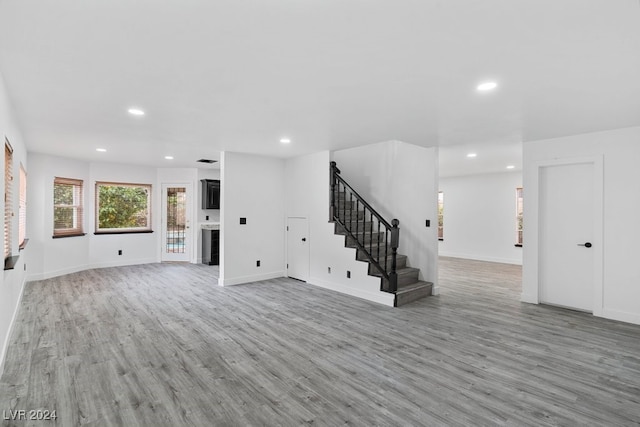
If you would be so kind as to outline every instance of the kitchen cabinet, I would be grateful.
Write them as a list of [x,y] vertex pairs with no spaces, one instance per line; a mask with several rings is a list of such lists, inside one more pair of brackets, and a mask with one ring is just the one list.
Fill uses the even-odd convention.
[[219,254],[220,256],[219,238],[220,234],[219,229],[202,228],[202,263],[210,265],[219,265]]
[[203,179],[201,180],[202,188],[202,209],[220,209],[220,180]]

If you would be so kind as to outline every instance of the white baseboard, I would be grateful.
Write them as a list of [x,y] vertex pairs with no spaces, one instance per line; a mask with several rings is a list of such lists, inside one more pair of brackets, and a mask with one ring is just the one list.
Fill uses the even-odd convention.
[[115,267],[145,264],[154,263],[158,262],[156,258],[144,258],[138,259],[124,261],[98,263],[75,266],[63,269],[42,273],[32,274],[27,277],[27,281],[34,281],[43,280],[64,275],[88,270],[93,269]]
[[94,268],[89,264],[85,265],[75,266],[58,270],[41,273],[32,274],[28,275],[27,280],[30,281],[35,281],[44,280],[55,277],[87,270]]
[[535,304],[539,304],[538,296],[533,294],[528,294],[522,293],[520,299],[521,302]]
[[441,256],[448,257],[465,259],[490,262],[518,265],[522,265],[522,260],[520,259],[501,258],[491,257],[480,255],[466,254],[454,253],[456,252],[439,251],[438,255]]
[[122,261],[115,261],[109,262],[95,263],[90,267],[95,269],[100,268],[119,267],[123,266],[138,265],[145,264],[158,263],[158,261],[155,257],[153,258],[144,258]]
[[432,296],[435,296],[440,295],[440,287],[438,286],[434,286],[432,289]]
[[370,292],[358,289],[351,288],[347,286],[330,282],[317,278],[311,277],[307,283],[316,286],[339,292],[370,301],[393,307],[394,305],[395,295],[390,293],[379,291]]
[[602,311],[602,317],[608,319],[620,321],[628,323],[636,324],[640,325],[640,313],[633,313],[616,310],[608,309],[604,308]]
[[9,344],[18,314],[21,304],[25,287],[27,281],[25,276],[25,278],[22,282],[19,294],[7,332],[7,334],[0,350],[0,376],[1,378],[4,372],[4,367]]
[[234,278],[218,278],[218,286],[229,286],[249,283],[278,278],[286,276],[284,271],[277,271],[275,272],[267,273],[258,275],[238,277]]

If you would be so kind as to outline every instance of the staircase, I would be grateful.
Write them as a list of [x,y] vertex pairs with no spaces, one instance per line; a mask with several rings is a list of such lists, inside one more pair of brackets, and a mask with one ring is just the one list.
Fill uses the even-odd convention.
[[369,263],[368,275],[380,278],[380,291],[395,294],[394,306],[397,307],[425,297],[431,295],[433,287],[432,283],[419,280],[420,269],[407,267],[407,256],[396,253],[399,246],[399,222],[396,218],[390,223],[379,214],[342,178],[335,162],[331,162],[330,183],[330,192],[331,202],[330,221],[335,224],[335,234],[345,236],[345,247],[356,248],[356,260]]

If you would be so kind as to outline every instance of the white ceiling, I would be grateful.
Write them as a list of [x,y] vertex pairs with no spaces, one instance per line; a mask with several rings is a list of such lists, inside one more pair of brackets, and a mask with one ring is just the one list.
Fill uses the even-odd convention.
[[[160,166],[196,166],[198,157],[218,158],[221,149],[287,158],[324,149],[338,149],[389,140],[399,140],[423,146],[440,146],[442,174],[467,173],[469,161],[456,156],[472,145],[478,153],[474,168],[491,159],[483,171],[503,170],[507,163],[520,162],[521,142],[640,124],[640,4],[638,0],[187,0],[55,0],[0,0],[0,67],[29,150],[72,157]],[[476,84],[492,78],[500,84],[493,93],[476,93]],[[148,112],[145,117],[132,117],[126,112],[133,105]],[[278,143],[283,135],[293,139],[289,146]],[[97,154],[98,146],[109,150]]]

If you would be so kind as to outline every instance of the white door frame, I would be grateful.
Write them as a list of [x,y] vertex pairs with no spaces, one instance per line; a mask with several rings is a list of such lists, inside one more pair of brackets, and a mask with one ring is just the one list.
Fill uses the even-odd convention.
[[[544,194],[540,194],[540,181],[543,168],[551,166],[566,166],[580,164],[593,164],[594,182],[593,186],[594,206],[593,218],[594,222],[594,233],[592,241],[594,254],[593,276],[593,315],[602,317],[603,311],[603,259],[604,253],[603,249],[604,239],[603,235],[604,229],[604,179],[603,156],[594,156],[590,157],[568,158],[537,162],[535,166],[536,171],[535,180],[524,188],[525,196],[524,202],[526,207],[527,200],[536,200],[538,209],[526,211],[524,221],[525,235],[524,248],[531,253],[531,265],[523,265],[527,272],[537,285],[534,289],[530,289],[528,294],[523,292],[522,300],[527,302],[540,303],[540,272],[541,246],[540,211]],[[527,226],[535,226],[530,232],[526,234]]]
[[194,262],[194,256],[197,256],[196,248],[194,242],[198,238],[195,234],[194,221],[194,200],[193,183],[189,182],[163,182],[161,185],[161,205],[160,209],[161,213],[160,218],[160,261],[171,261],[170,257],[166,257],[164,248],[166,231],[165,227],[166,211],[166,189],[173,187],[184,187],[187,195],[186,213],[187,229],[185,235],[186,239],[185,246],[187,248],[188,256],[186,260],[180,260],[180,262]]
[[[310,275],[310,254],[309,223],[309,219],[307,215],[287,215],[286,219],[285,240],[285,268],[284,270],[288,278],[289,248],[289,236],[288,232],[289,222],[290,219],[302,219],[306,220],[307,226],[306,234],[307,236],[307,251],[308,249],[307,258],[307,265],[308,269],[305,280],[308,282]],[[303,279],[297,278],[299,280]]]

